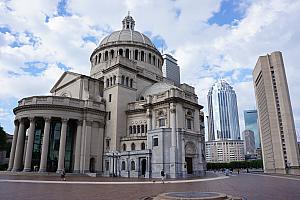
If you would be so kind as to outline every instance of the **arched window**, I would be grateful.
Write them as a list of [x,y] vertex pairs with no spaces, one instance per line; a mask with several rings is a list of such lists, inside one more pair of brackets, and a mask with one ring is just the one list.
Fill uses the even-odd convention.
[[145,61],[144,58],[144,51],[141,51],[141,61]]
[[110,53],[111,59],[115,58],[114,57],[114,50],[111,50]]
[[121,80],[121,84],[124,85],[125,81],[125,77],[126,76],[122,75]]
[[107,61],[108,59],[108,51],[105,51],[105,53],[104,60]]
[[136,126],[134,124],[133,129],[133,134],[136,134]]
[[122,56],[123,56],[123,49],[119,49],[119,55]]
[[147,133],[147,123],[145,126],[145,133]]
[[126,151],[127,149],[127,148],[126,144],[123,144],[123,151]]
[[113,76],[113,83],[115,86],[116,82],[116,76]]
[[129,86],[129,77],[126,77],[126,86]]
[[135,149],[135,144],[133,142],[131,145],[131,150],[134,151]]
[[148,63],[151,64],[151,53],[149,53]]
[[141,150],[145,150],[145,143],[143,141],[141,144]]
[[109,87],[109,79],[107,77],[106,82],[106,87]]
[[95,59],[94,65],[95,64],[96,65],[98,60],[98,56],[96,54]]
[[132,89],[133,85],[133,79],[130,79],[130,86]]
[[101,59],[101,54],[102,56],[101,52],[98,57],[98,63],[100,63]]
[[130,57],[130,53],[129,49],[126,49],[125,53],[125,57],[129,59]]
[[153,60],[152,64],[155,65],[156,65],[156,60],[155,56],[153,56]]
[[140,125],[137,125],[137,133],[140,133]]
[[159,114],[159,116],[158,123],[159,127],[164,127],[165,125],[165,118],[164,113],[162,110]]
[[142,133],[146,132],[144,130],[144,125],[141,125],[141,133]]
[[131,170],[135,170],[135,162],[133,161],[131,161]]
[[129,134],[132,134],[132,126],[129,126]]
[[135,50],[135,52],[134,59],[137,60],[138,60],[138,50]]
[[111,76],[110,79],[110,85],[113,85],[113,80]]
[[121,168],[121,170],[126,170],[126,165],[125,161],[122,161]]

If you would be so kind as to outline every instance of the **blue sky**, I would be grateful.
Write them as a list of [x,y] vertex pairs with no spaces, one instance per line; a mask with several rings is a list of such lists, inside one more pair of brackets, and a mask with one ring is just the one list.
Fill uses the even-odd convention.
[[296,52],[300,51],[300,39],[300,28],[294,26],[298,21],[299,16],[300,2],[291,0],[284,1],[276,0],[212,0],[194,1],[190,0],[150,1],[144,0],[138,1],[132,0],[124,1],[118,0],[97,2],[89,0],[85,1],[75,0],[70,1],[34,0],[29,4],[20,0],[13,0],[0,2],[0,83],[3,87],[0,93],[0,123],[8,133],[13,133],[13,115],[12,110],[17,104],[18,100],[27,96],[47,94],[63,72],[69,70],[88,75],[90,66],[89,57],[91,53],[105,36],[111,32],[121,28],[121,21],[129,10],[136,21],[136,29],[149,37],[159,50],[165,53],[170,53],[177,59],[181,69],[181,80],[194,86],[197,92],[200,104],[207,106],[206,97],[209,87],[219,78],[225,78],[237,91],[241,130],[243,126],[243,110],[255,108],[255,102],[251,73],[258,57],[278,50],[283,52],[297,131],[300,127],[300,106],[297,100],[300,96],[299,81],[295,74],[300,73],[298,66],[298,56]]

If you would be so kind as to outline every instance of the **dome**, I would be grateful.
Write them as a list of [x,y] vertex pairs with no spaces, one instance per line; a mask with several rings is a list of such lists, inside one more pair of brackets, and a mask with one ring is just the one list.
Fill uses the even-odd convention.
[[140,93],[140,97],[144,97],[144,98],[148,96],[149,95],[153,95],[165,92],[173,88],[176,89],[181,90],[183,90],[173,85],[169,84],[165,82],[159,82],[144,88],[142,92]]
[[100,47],[111,44],[122,43],[122,42],[127,43],[137,43],[152,47],[156,49],[156,47],[155,46],[147,36],[139,32],[134,30],[135,22],[133,18],[128,14],[129,15],[125,17],[122,22],[123,26],[122,30],[112,32],[112,33],[104,38],[100,43],[99,47]]
[[122,30],[113,32],[102,40],[100,44],[100,47],[105,45],[112,44],[120,42],[130,42],[141,43],[145,45],[150,46],[154,48],[156,48],[149,38],[145,35],[137,31],[136,31],[129,29],[124,29]]

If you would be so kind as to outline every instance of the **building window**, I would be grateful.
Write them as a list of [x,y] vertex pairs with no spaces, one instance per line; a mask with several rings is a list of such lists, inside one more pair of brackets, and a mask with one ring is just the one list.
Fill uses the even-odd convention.
[[141,144],[141,150],[145,150],[145,143],[143,141]]
[[108,51],[105,51],[104,60],[107,61],[108,59]]
[[124,85],[125,83],[125,78],[124,74],[121,78],[121,84]]
[[127,148],[126,144],[123,144],[123,151],[126,151],[127,149]]
[[122,56],[123,56],[123,49],[119,49],[119,55]]
[[137,125],[137,133],[140,133],[140,125]]
[[130,86],[132,89],[133,85],[133,79],[130,79]]
[[131,150],[134,151],[135,149],[135,144],[133,142],[131,145]]
[[133,161],[131,161],[131,170],[135,170],[135,162]]
[[109,161],[106,161],[105,163],[105,167],[106,171],[109,171]]
[[129,59],[130,57],[130,53],[129,49],[126,49],[125,53],[125,57]]
[[129,126],[129,134],[132,134],[132,126]]
[[111,102],[112,98],[112,94],[109,94],[109,102]]
[[109,150],[110,148],[110,140],[108,138],[106,141],[106,149]]
[[138,60],[138,50],[135,50],[135,60]]
[[129,86],[129,77],[126,77],[126,86]]
[[141,51],[141,61],[144,61],[144,51]]
[[133,129],[133,134],[136,134],[136,126],[134,124]]
[[111,118],[111,114],[110,110],[107,114],[107,119],[110,120]]
[[144,127],[144,125],[141,125],[141,133],[144,133],[145,132]]
[[106,79],[106,87],[109,87],[109,79]]
[[153,138],[153,146],[158,146],[158,138]]
[[192,119],[188,119],[186,120],[187,124],[187,129],[191,130],[192,128]]
[[122,170],[126,170],[126,165],[125,161],[122,161],[121,168]]
[[159,120],[159,127],[164,127],[165,125],[165,120],[166,119],[162,118],[160,119]]

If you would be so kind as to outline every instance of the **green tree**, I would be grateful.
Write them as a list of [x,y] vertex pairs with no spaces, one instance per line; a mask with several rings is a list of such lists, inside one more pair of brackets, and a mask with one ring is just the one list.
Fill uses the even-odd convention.
[[7,149],[7,137],[6,133],[3,128],[4,127],[0,126],[0,151],[3,151]]

